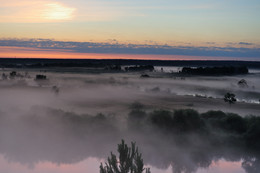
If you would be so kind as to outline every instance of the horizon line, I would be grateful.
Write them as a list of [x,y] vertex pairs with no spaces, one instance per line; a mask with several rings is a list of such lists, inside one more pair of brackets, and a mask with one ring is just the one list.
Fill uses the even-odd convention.
[[29,60],[77,60],[86,60],[103,61],[114,61],[118,60],[127,61],[187,61],[185,62],[192,61],[206,61],[215,62],[213,61],[222,62],[260,62],[260,60],[251,60],[231,59],[225,59],[227,60],[221,59],[208,59],[210,60],[202,59],[133,59],[117,58],[113,59],[107,58],[102,59],[100,58],[39,58],[31,57],[33,58],[27,57],[0,57],[0,59],[12,59]]

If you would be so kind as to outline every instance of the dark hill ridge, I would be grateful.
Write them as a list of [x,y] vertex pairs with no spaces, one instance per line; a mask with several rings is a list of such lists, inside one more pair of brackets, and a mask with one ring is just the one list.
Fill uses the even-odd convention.
[[167,60],[139,60],[117,59],[43,59],[21,58],[0,58],[0,67],[14,68],[25,67],[29,68],[50,67],[105,67],[111,65],[141,65],[164,66],[174,66],[197,67],[210,67],[230,65],[231,66],[246,66],[249,68],[260,68],[260,61],[220,61],[190,60],[171,60],[173,61]]

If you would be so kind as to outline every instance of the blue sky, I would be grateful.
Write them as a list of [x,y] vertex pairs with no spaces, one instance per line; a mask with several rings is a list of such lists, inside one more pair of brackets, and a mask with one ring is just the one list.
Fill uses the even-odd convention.
[[[232,47],[236,51],[239,49],[249,49],[254,51],[254,55],[260,57],[255,50],[260,48],[260,1],[252,0],[221,0],[217,1],[207,0],[185,0],[181,1],[173,0],[144,0],[142,1],[132,0],[48,0],[0,0],[0,40],[33,39],[39,38],[67,42],[86,42],[118,44],[153,45],[166,45],[176,47],[193,47],[191,49],[204,47],[216,49],[217,48],[228,48]],[[216,52],[211,56],[222,56],[221,50],[218,55]],[[252,51],[247,55],[252,57]],[[240,43],[250,43],[248,44],[238,44]],[[234,51],[233,55],[237,55]]]

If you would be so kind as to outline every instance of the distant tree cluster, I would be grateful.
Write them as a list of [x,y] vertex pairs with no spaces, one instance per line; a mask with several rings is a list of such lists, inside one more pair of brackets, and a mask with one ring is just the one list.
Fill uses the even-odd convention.
[[125,71],[153,71],[154,70],[154,66],[150,65],[137,65],[135,66],[125,67]]
[[105,70],[117,71],[121,71],[122,69],[123,68],[119,65],[109,65],[105,67]]
[[260,62],[254,61],[219,61],[211,60],[213,61],[203,60],[195,60],[191,61],[183,60],[176,61],[168,60],[145,60],[123,59],[42,59],[38,59],[29,58],[31,59],[11,58],[1,58],[0,67],[9,68],[20,68],[27,67],[25,68],[50,67],[87,67],[98,68],[102,67],[103,68],[109,65],[121,65],[125,66],[134,65],[143,65],[166,66],[177,66],[181,67],[186,66],[224,66],[228,64],[232,64],[234,66],[246,66],[252,68],[260,68]]
[[15,71],[11,71],[9,74],[9,75],[5,73],[2,73],[2,78],[1,76],[2,80],[15,79],[19,79],[30,78],[30,75],[29,77],[28,72],[26,72],[23,74]]
[[35,80],[46,80],[47,78],[47,76],[45,75],[37,74],[35,78]]
[[183,67],[182,71],[181,72],[182,74],[197,75],[230,75],[243,74],[247,74],[248,72],[248,68],[244,66],[239,67],[231,66],[224,66],[222,67],[199,67],[195,68],[187,67]]

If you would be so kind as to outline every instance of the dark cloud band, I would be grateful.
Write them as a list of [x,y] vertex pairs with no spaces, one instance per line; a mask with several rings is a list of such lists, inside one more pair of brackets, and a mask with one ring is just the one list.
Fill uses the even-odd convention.
[[0,39],[0,46],[22,47],[31,48],[39,48],[36,50],[47,49],[50,51],[59,49],[62,51],[69,51],[77,53],[98,53],[133,54],[145,54],[152,55],[150,54],[159,55],[176,55],[199,56],[204,56],[227,57],[249,57],[260,58],[260,48],[250,48],[244,46],[253,45],[252,43],[241,42],[236,44],[240,47],[235,47],[227,46],[229,47],[208,46],[201,47],[189,46],[174,46],[164,45],[134,44],[130,44],[110,43],[102,42],[104,43],[92,42],[81,42],[61,41],[57,41],[49,39]]

